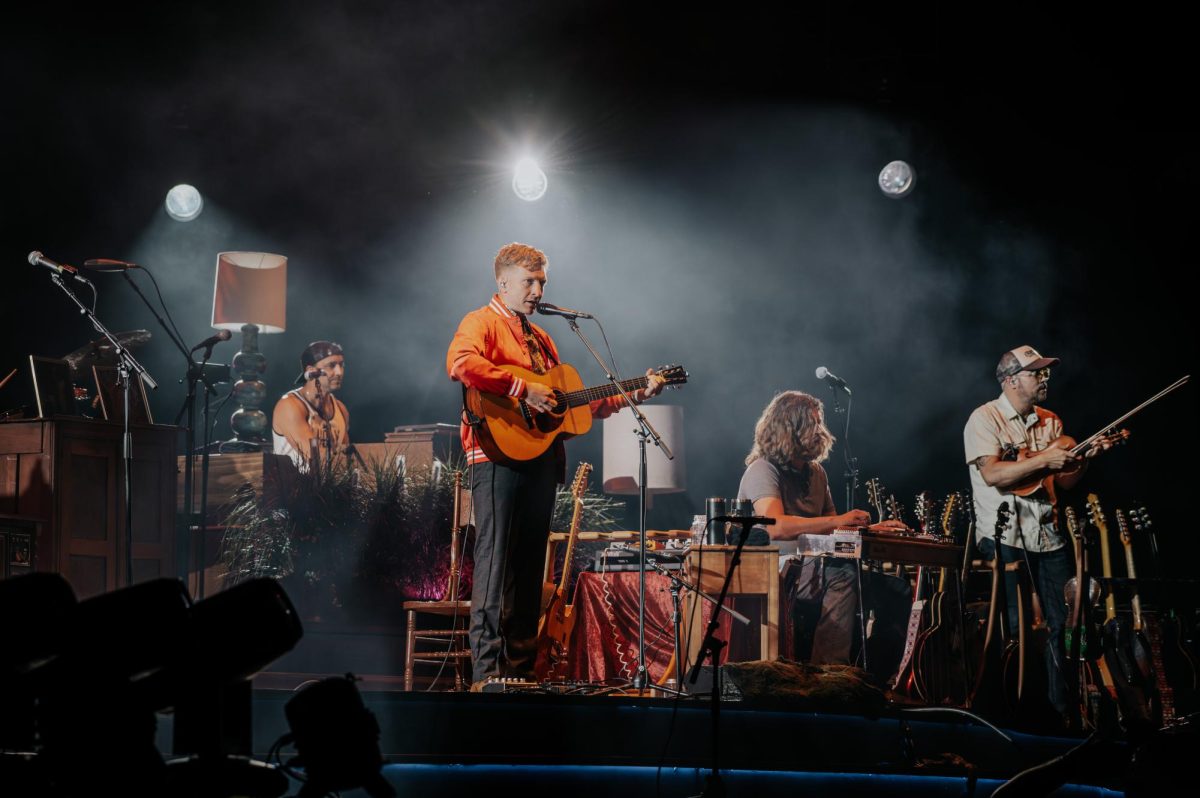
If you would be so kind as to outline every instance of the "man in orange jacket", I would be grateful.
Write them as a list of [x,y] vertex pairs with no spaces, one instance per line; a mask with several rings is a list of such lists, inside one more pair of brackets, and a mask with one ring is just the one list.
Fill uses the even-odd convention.
[[[543,563],[557,485],[565,475],[565,451],[560,438],[543,456],[510,465],[491,462],[480,447],[465,416],[460,431],[470,470],[476,533],[469,639],[472,653],[474,687],[492,677],[533,678]],[[550,386],[518,377],[497,366],[514,365],[542,374],[560,363],[557,348],[547,333],[528,319],[541,301],[547,279],[547,258],[539,249],[514,242],[501,248],[494,261],[497,292],[487,305],[466,315],[457,329],[446,357],[450,378],[484,392],[524,399],[532,413],[548,412],[556,403]],[[590,403],[593,417],[605,418],[624,406],[624,398],[617,396]],[[630,394],[639,403],[661,392],[663,379],[648,372],[648,386]]]

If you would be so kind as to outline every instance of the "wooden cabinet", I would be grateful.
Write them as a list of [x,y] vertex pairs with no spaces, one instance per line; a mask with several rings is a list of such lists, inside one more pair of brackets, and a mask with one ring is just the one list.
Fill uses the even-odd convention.
[[[64,574],[81,599],[127,585],[122,428],[118,423],[86,419],[58,418],[0,422],[0,526],[13,531],[6,535],[12,540],[22,528],[32,537],[32,569]],[[175,544],[176,447],[178,428],[162,425],[135,425],[132,429],[132,557],[134,582],[177,575]]]

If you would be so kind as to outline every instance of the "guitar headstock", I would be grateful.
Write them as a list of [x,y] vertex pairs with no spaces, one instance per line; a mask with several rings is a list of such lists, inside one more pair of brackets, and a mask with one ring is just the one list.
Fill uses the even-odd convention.
[[869,504],[875,509],[877,517],[877,521],[882,522],[884,519],[883,494],[884,491],[879,479],[877,477],[867,480],[865,484],[867,491]]
[[1114,510],[1114,514],[1117,524],[1120,537],[1124,546],[1131,546],[1131,536],[1124,512],[1119,508]]
[[1087,505],[1090,522],[1104,535],[1107,536],[1107,528],[1102,508],[1097,494],[1092,493],[1087,496]]
[[669,387],[674,388],[687,382],[689,375],[684,367],[676,364],[657,367],[654,371],[655,375],[661,377],[664,381],[664,387]]
[[934,510],[930,496],[928,491],[922,491],[915,496],[915,506],[914,510],[920,531],[924,534],[931,534],[932,522],[932,517]]
[[889,494],[887,501],[887,510],[888,520],[895,520],[904,523],[904,509],[895,498],[894,494]]
[[1077,514],[1074,507],[1068,506],[1064,510],[1067,530],[1071,537],[1077,540],[1081,540],[1081,535],[1079,527]]
[[1152,525],[1147,508],[1143,505],[1136,508],[1130,511],[1130,519],[1135,530],[1140,533],[1149,531]]
[[573,499],[577,501],[581,499],[586,491],[589,477],[593,467],[592,465],[586,462],[581,462],[578,467],[571,488],[571,492]]
[[955,538],[955,527],[963,509],[963,497],[957,492],[952,492],[946,496],[941,517],[941,527],[942,535],[947,538]]

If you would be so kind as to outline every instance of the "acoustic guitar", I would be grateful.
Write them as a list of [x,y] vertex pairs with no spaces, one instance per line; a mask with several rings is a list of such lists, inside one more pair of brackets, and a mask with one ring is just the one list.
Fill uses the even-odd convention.
[[[914,669],[918,695],[929,703],[955,705],[965,703],[967,698],[968,680],[964,666],[964,646],[957,591],[948,589],[954,587],[949,569],[942,567],[939,574],[937,590],[930,599],[930,625],[917,639]],[[946,498],[941,515],[941,536],[947,540],[954,540],[954,529],[963,505],[963,496],[953,491]]]
[[[492,462],[510,465],[534,459],[546,452],[556,439],[582,435],[590,430],[593,421],[588,403],[619,394],[617,388],[610,383],[585,389],[577,371],[568,364],[561,364],[542,374],[514,365],[504,365],[497,367],[526,381],[545,384],[553,390],[556,402],[549,412],[535,414],[523,399],[483,392],[475,388],[466,388],[465,404],[476,433],[478,444]],[[682,366],[673,365],[658,368],[654,373],[664,380],[666,387],[674,387],[686,383],[689,374]],[[621,388],[627,393],[647,387],[649,379],[647,375],[620,381]]]
[[1003,502],[997,510],[993,538],[995,542],[995,554],[992,560],[992,574],[988,616],[981,655],[975,671],[974,683],[970,692],[970,706],[1003,715],[1008,711],[1008,702],[1004,694],[1004,672],[1012,637],[1008,627],[1007,594],[1005,580],[1005,569],[1001,555],[1001,539],[1011,517],[1012,511],[1008,502]]
[[552,674],[559,665],[565,665],[569,652],[570,641],[576,620],[573,604],[568,602],[567,592],[570,582],[572,561],[583,504],[582,500],[592,468],[590,464],[583,462],[578,467],[571,489],[573,509],[560,579],[550,598],[541,618],[538,634],[538,648],[545,656],[548,674]]

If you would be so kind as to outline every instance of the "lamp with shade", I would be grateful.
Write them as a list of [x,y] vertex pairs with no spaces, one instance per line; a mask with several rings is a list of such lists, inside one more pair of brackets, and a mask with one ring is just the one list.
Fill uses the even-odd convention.
[[241,330],[242,348],[232,361],[232,370],[239,378],[233,387],[233,396],[238,405],[230,420],[236,438],[221,445],[221,452],[258,451],[268,444],[268,418],[262,408],[266,395],[266,385],[259,377],[266,369],[266,358],[258,349],[258,334],[283,333],[286,328],[286,288],[287,256],[257,252],[223,252],[218,254],[214,290],[212,324],[213,329]]
[[[686,488],[686,474],[684,445],[683,408],[678,406],[652,404],[639,406],[641,411],[659,432],[664,441],[673,451],[675,458],[669,461],[659,447],[647,447],[647,503],[653,495],[684,492]],[[636,437],[632,434],[634,424],[629,417],[618,414],[603,420],[603,488],[606,493],[620,495],[638,495],[639,451]]]

